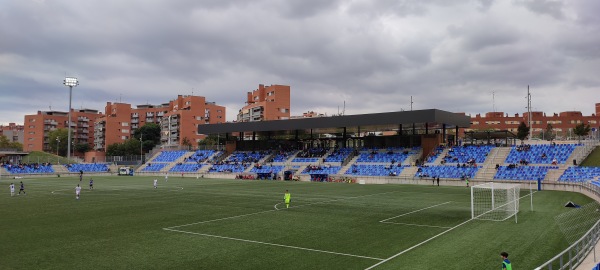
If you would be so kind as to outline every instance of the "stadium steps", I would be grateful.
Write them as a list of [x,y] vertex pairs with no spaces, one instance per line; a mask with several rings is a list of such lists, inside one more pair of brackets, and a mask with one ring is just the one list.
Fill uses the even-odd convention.
[[345,173],[357,160],[360,156],[361,155],[357,155],[353,157],[350,162],[349,161],[346,165],[342,166],[339,172],[339,174],[345,174]]
[[417,172],[419,167],[415,166],[410,166],[412,167],[406,167],[404,168],[399,176],[401,178],[407,178],[411,179],[414,178]]
[[436,165],[441,165],[441,161],[445,159],[444,158],[448,152],[449,150],[449,148],[445,148],[437,157],[432,164],[433,165],[438,166]]
[[118,167],[117,165],[113,163],[114,164],[110,164],[109,167],[109,169],[111,173],[118,173],[119,169],[119,165]]
[[483,166],[489,165],[494,167],[495,169],[495,164],[499,164],[502,165],[504,164],[506,159],[510,153],[511,149],[511,147],[496,147],[492,149],[488,155],[488,157],[484,163]]
[[67,168],[66,169],[64,165],[52,165],[52,167],[55,173],[58,174],[68,174],[69,172]]
[[489,153],[484,163],[482,164],[483,168],[478,171],[474,178],[476,179],[491,180],[493,179],[496,174],[495,164],[503,165],[510,152],[511,147],[494,147]]
[[556,169],[548,170],[548,172],[543,180],[545,182],[557,182],[561,175],[567,170],[568,166],[559,166],[559,169]]
[[422,148],[418,150],[420,151],[413,152],[400,164],[403,165],[407,165],[411,166],[415,165],[415,161],[421,157],[423,156],[423,150]]
[[335,149],[333,148],[331,148],[321,157],[323,161],[330,155],[332,154]]
[[202,174],[207,174],[209,170],[212,166],[212,164],[203,164],[203,165],[197,173]]
[[193,153],[194,152],[190,152],[183,155],[176,160],[172,162],[169,163],[160,170],[160,172],[169,172],[169,170],[175,166],[176,166],[177,163],[183,163],[186,158],[190,157]]

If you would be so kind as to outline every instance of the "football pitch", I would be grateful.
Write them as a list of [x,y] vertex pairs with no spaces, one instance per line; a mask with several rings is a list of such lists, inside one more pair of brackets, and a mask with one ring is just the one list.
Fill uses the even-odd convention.
[[[89,175],[81,183],[83,189],[80,201],[75,199],[75,186],[81,182],[75,178],[50,178],[0,179],[0,269],[353,269],[500,269],[500,251],[507,251],[516,269],[533,269],[569,246],[554,220],[554,216],[570,210],[562,206],[568,200],[584,204],[593,201],[580,193],[545,191],[534,193],[534,211],[530,211],[530,197],[522,197],[517,224],[513,218],[503,222],[470,220],[470,189],[466,187],[443,187],[424,185],[365,185],[338,183],[322,183],[181,178],[171,176],[167,182],[163,177],[144,177],[93,176],[95,189],[88,191]],[[24,182],[27,195],[10,196],[8,185],[14,181],[17,193],[19,180]],[[289,208],[282,202],[285,190],[291,192],[292,200]],[[153,189],[153,179],[158,179],[158,188]],[[520,195],[525,196],[530,192],[522,190]]]

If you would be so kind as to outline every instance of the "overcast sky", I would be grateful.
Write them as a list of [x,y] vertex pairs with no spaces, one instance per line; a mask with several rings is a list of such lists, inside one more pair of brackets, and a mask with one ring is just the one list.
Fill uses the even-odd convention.
[[103,110],[107,101],[120,101],[133,104],[159,104],[174,99],[178,94],[206,96],[208,100],[227,107],[227,120],[232,121],[246,99],[245,93],[256,89],[260,83],[291,85],[293,116],[312,110],[330,115],[342,110],[345,101],[345,114],[354,114],[410,110],[410,95],[415,110],[432,108],[474,114],[496,110],[512,114],[525,112],[527,84],[531,86],[533,109],[550,113],[578,109],[589,116],[600,99],[600,0],[549,1],[545,0],[353,0],[349,1],[295,0],[184,0],[180,1],[126,0],[81,1],[71,0],[0,0],[0,124],[23,123],[24,115],[50,109],[64,111],[68,109],[68,89],[61,84],[65,75],[79,77],[80,85],[74,89],[73,107]]

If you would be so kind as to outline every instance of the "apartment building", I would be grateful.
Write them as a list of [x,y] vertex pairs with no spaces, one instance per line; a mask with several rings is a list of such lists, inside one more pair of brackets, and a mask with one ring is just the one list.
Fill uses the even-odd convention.
[[[54,111],[39,111],[35,115],[25,115],[24,122],[23,151],[48,151],[51,143],[48,138],[49,132],[58,129],[68,127],[68,112]],[[86,143],[92,146],[94,139],[94,133],[93,124],[95,120],[103,115],[96,110],[88,109],[71,109],[71,119],[72,141],[75,144],[82,144]]]
[[[581,111],[569,111],[549,114],[539,111],[531,112],[531,119],[534,137],[546,130],[548,124],[551,124],[556,136],[564,139],[576,136],[572,133],[572,129],[577,125],[583,123],[597,129],[600,127],[600,103],[595,103],[595,113],[588,116],[583,115]],[[503,112],[489,112],[484,115],[478,114],[471,118],[471,127],[465,131],[478,130],[508,130],[516,134],[518,127],[521,122],[529,123],[529,113],[525,112],[521,114],[510,115]]]
[[24,126],[22,125],[18,125],[15,123],[10,123],[7,125],[0,125],[0,135],[5,136],[8,140],[10,142],[18,142],[22,144],[23,144],[24,140]]
[[226,111],[225,107],[217,105],[213,102],[207,102],[204,96],[187,96],[179,95],[177,98],[169,102],[158,105],[139,105],[134,108],[130,104],[124,103],[115,103],[107,102],[104,117],[98,119],[95,123],[94,151],[105,151],[107,146],[116,143],[121,143],[132,137],[134,131],[148,123],[154,123],[161,126],[161,143],[169,145],[181,145],[186,138],[192,144],[202,139],[202,136],[197,135],[197,125],[206,124],[225,123]]
[[237,122],[245,122],[262,121],[277,120],[290,119],[290,86],[282,85],[277,85],[265,86],[261,83],[257,89],[247,93],[247,99],[246,104],[243,108],[239,110],[237,117]]

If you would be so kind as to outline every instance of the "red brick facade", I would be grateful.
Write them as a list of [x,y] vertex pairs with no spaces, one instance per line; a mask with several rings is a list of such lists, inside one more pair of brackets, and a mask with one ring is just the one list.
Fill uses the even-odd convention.
[[247,122],[260,121],[277,120],[290,119],[290,86],[282,85],[277,85],[265,86],[261,83],[258,89],[247,93],[247,97],[246,106],[239,110],[237,117],[237,122]]
[[[600,103],[595,103],[595,113],[589,116],[585,116],[579,111],[568,111],[559,113],[555,113],[550,115],[542,112],[532,112],[531,116],[533,132],[533,136],[537,137],[541,132],[546,130],[548,124],[551,124],[558,139],[566,139],[575,137],[571,130],[579,123],[589,124],[591,127],[600,128]],[[529,117],[529,113],[509,115],[502,112],[488,112],[483,116],[479,114],[471,118],[471,127],[465,131],[478,130],[509,130],[516,134],[519,124],[524,121],[528,126]]]

